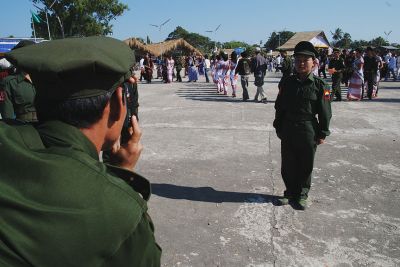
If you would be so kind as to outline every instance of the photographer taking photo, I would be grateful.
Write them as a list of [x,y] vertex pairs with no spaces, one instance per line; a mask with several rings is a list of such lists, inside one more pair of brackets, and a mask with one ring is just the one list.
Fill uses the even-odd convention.
[[[133,53],[127,45],[120,41],[106,37],[88,37],[50,41],[12,51],[6,56],[9,61],[29,72],[37,91],[35,105],[39,122],[33,125],[10,126],[0,121],[0,211],[1,215],[0,234],[0,266],[160,266],[161,250],[154,239],[154,227],[147,212],[147,202],[150,196],[150,182],[132,171],[138,161],[142,148],[140,141],[141,131],[134,115],[130,119],[127,141],[116,147],[127,113],[127,97],[124,83],[133,83],[131,69],[133,62]],[[99,152],[111,149],[111,165],[100,162]]]

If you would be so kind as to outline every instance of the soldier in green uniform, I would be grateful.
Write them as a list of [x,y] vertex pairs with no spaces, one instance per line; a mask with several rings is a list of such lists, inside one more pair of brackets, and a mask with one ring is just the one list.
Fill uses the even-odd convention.
[[293,65],[292,60],[287,54],[287,51],[281,51],[280,53],[282,57],[282,63],[280,67],[279,68],[281,71],[283,75],[281,79],[282,80],[286,79],[288,77],[292,74],[293,69]]
[[332,98],[332,100],[334,95],[336,97],[336,101],[340,101],[342,100],[341,95],[341,87],[340,85],[343,77],[343,73],[345,69],[344,61],[340,55],[340,50],[336,48],[335,48],[333,52],[333,56],[330,61],[329,64],[328,68],[330,69],[334,69],[334,71],[332,75],[332,89],[333,93]]
[[307,199],[311,184],[311,176],[313,168],[315,154],[317,145],[324,143],[325,137],[330,134],[329,127],[329,123],[331,118],[330,91],[323,80],[313,75],[312,70],[314,64],[314,60],[318,53],[314,47],[310,42],[302,41],[297,44],[294,51],[295,58],[294,62],[296,74],[291,76],[280,83],[278,96],[275,105],[276,112],[275,119],[273,124],[276,130],[278,136],[281,140],[281,173],[286,189],[282,198],[280,198],[278,204],[285,205],[292,201],[294,208],[304,210],[306,207]]
[[[34,100],[36,92],[28,73],[25,72],[17,65],[15,74],[6,77],[0,81],[0,113],[3,120],[17,120],[21,122],[33,122],[37,121],[36,111],[34,105]],[[14,50],[34,44],[34,41],[24,40],[16,45],[13,49]]]
[[[150,185],[147,180],[133,171],[142,149],[140,142],[141,132],[135,116],[131,118],[129,131],[131,135],[126,144],[118,142],[127,113],[125,83],[132,83],[131,70],[133,63],[133,55],[129,47],[121,41],[106,37],[87,37],[56,40],[22,48],[8,53],[7,58],[10,62],[27,70],[37,90],[36,103],[39,124],[11,125],[0,122],[0,266],[39,266],[43,267],[64,266],[160,266],[161,249],[155,241],[153,224],[147,212],[147,201],[150,196]],[[112,148],[112,165],[99,161],[100,152]]]

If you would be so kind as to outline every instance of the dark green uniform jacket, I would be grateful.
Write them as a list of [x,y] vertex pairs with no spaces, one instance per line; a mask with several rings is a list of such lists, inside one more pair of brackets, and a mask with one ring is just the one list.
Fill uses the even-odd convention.
[[324,81],[310,73],[305,81],[300,81],[296,75],[291,76],[284,80],[280,85],[280,91],[275,104],[276,114],[274,124],[278,136],[281,140],[281,174],[286,187],[284,194],[285,197],[296,199],[307,199],[311,184],[311,178],[317,144],[317,139],[323,139],[330,134],[329,127],[329,123],[331,118],[330,91],[326,86]]
[[0,266],[37,266],[41,267],[70,266],[159,266],[161,251],[155,242],[153,225],[147,213],[146,201],[150,195],[150,184],[142,177],[127,170],[105,165],[99,161],[95,146],[76,128],[58,121],[50,121],[42,124],[35,129],[32,125],[12,126],[0,122]]
[[329,67],[328,68],[330,69],[335,68],[336,71],[343,71],[345,69],[344,60],[342,58],[336,59],[332,58],[329,63]]
[[19,74],[7,76],[0,83],[0,112],[3,119],[19,119],[25,121],[36,121],[36,111],[34,105],[34,100],[36,92],[34,87],[29,81],[24,78],[25,73],[19,73]]
[[312,121],[318,119],[315,130],[316,138],[324,138],[330,134],[329,128],[329,124],[331,117],[331,110],[329,89],[323,80],[310,73],[307,79],[303,83],[298,79],[296,75],[291,76],[281,82],[279,86],[280,90],[275,104],[276,114],[274,125],[278,134],[281,133],[284,121],[298,122],[303,121]]
[[282,66],[281,64],[280,70],[281,70],[283,75],[283,79],[285,79],[291,75],[293,71],[293,64],[291,58],[289,56],[285,56],[284,58],[283,56]]

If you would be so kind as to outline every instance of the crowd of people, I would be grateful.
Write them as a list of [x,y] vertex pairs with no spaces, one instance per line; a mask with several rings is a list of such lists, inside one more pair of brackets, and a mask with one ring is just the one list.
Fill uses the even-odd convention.
[[332,76],[332,100],[341,101],[341,84],[348,88],[347,100],[361,100],[364,98],[372,99],[378,96],[379,86],[379,82],[383,79],[387,81],[392,78],[395,82],[399,78],[400,72],[400,57],[395,54],[388,51],[381,51],[368,46],[364,52],[361,48],[350,51],[345,49],[345,50],[334,49],[332,57],[328,57],[324,50],[320,55],[319,59],[318,76],[326,78],[325,66],[328,66],[328,71]]
[[[157,72],[156,79],[160,78],[165,83],[170,83],[174,80],[182,83],[181,71],[183,70],[183,78],[188,77],[188,82],[195,82],[199,79],[199,75],[204,75],[207,83],[214,82],[217,92],[226,95],[231,91],[232,97],[237,97],[237,86],[240,78],[243,91],[242,100],[246,101],[250,98],[248,94],[248,83],[249,75],[253,72],[257,91],[253,101],[266,103],[267,99],[263,87],[266,72],[282,72],[282,79],[288,78],[294,71],[293,57],[289,56],[286,51],[282,51],[276,56],[266,55],[257,47],[255,53],[252,57],[245,51],[239,55],[234,51],[229,55],[223,52],[210,56],[181,56],[173,58],[172,55],[166,55],[163,59],[157,58],[153,60],[147,55],[141,58],[140,63],[141,81],[143,77],[147,82],[151,82],[153,71]],[[378,97],[379,83],[383,78],[386,82],[391,79],[395,80],[400,79],[400,56],[388,51],[383,51],[367,47],[364,51],[360,49],[350,50],[345,50],[334,49],[332,54],[328,56],[328,50],[320,50],[314,61],[313,75],[327,79],[330,74],[332,81],[331,100],[336,101],[342,101],[341,89],[344,85],[348,89],[347,100],[360,100],[364,98],[372,99]]]

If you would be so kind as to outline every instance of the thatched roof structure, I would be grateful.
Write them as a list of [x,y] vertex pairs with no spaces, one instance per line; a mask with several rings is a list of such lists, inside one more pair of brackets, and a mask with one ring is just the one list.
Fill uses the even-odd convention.
[[123,41],[132,49],[135,50],[135,54],[138,55],[143,55],[147,53],[151,53],[151,51],[146,47],[147,46],[135,38],[130,38]]
[[197,49],[184,40],[184,39],[180,38],[180,39],[166,41],[159,43],[151,44],[147,44],[145,47],[149,50],[152,55],[156,56],[160,56],[167,53],[171,52],[175,50],[182,50],[188,53],[194,53],[194,52],[198,55],[202,55],[202,53]]
[[296,44],[300,42],[301,41],[308,41],[312,43],[316,48],[330,48],[330,45],[328,40],[325,34],[321,29],[320,31],[298,32],[284,44],[276,49],[280,50],[284,50],[293,51]]

